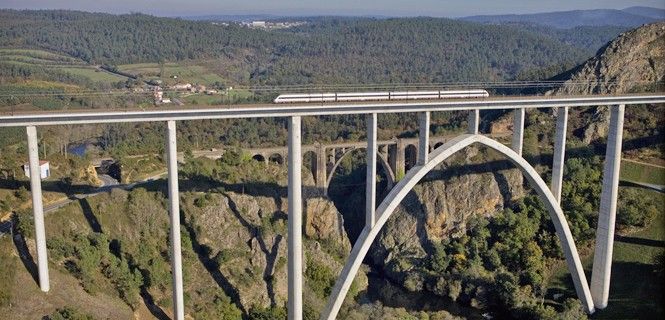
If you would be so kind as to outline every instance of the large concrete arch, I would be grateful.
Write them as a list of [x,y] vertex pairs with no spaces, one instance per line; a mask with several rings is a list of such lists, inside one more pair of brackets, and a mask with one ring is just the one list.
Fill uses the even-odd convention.
[[478,143],[493,149],[507,157],[522,172],[545,205],[555,226],[556,232],[561,242],[568,267],[571,273],[577,294],[587,312],[591,313],[595,311],[587,280],[569,227],[561,208],[547,185],[530,164],[510,148],[492,139],[476,134],[465,134],[450,140],[432,153],[427,163],[413,167],[406,175],[390,192],[376,210],[377,219],[373,227],[365,226],[356,242],[346,263],[334,286],[325,310],[322,314],[321,319],[335,319],[362,262],[375,238],[403,199],[422,178],[439,164],[460,150],[474,143]]
[[[393,172],[387,159],[383,154],[377,152],[377,159],[384,171],[388,180],[386,189],[390,190],[394,186],[395,180],[395,173]],[[326,189],[329,188],[330,184],[335,173],[342,160],[350,153],[355,150],[362,149],[367,149],[365,148],[350,148],[336,161],[332,167],[330,172],[327,174]]]

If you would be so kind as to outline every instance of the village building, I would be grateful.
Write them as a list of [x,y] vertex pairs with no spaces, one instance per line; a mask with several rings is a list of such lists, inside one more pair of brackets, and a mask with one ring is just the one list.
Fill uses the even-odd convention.
[[[50,165],[49,161],[41,160],[39,162],[40,175],[41,179],[45,179],[49,177],[50,177]],[[29,178],[30,176],[30,167],[29,163],[25,162],[23,166],[25,176]]]

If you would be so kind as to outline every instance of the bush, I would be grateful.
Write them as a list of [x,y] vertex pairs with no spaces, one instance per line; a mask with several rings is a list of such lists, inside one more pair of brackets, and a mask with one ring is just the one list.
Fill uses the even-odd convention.
[[249,318],[251,320],[279,320],[287,318],[287,312],[286,308],[282,307],[273,307],[269,308],[255,308],[250,311]]
[[34,238],[34,218],[31,210],[21,210],[14,216],[16,220],[15,221],[16,227],[18,232],[26,238]]
[[95,320],[92,316],[79,311],[72,307],[67,306],[63,308],[55,310],[56,312],[44,318],[51,320]]
[[635,188],[621,188],[619,194],[619,198],[617,219],[619,224],[625,226],[631,226],[644,227],[657,215],[658,209],[652,197],[645,197],[642,190]]
[[318,295],[322,298],[324,298],[329,295],[333,286],[335,282],[335,276],[330,268],[323,264],[318,263],[308,258],[307,263],[307,268],[305,274],[308,280],[308,286]]

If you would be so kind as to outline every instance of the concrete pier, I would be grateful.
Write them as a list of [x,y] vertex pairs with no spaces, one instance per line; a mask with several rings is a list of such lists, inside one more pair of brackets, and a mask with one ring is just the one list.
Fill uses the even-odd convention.
[[524,126],[525,122],[525,108],[519,108],[514,110],[513,132],[511,148],[518,154],[521,156],[523,151]]
[[291,116],[288,121],[288,320],[302,320],[302,286],[303,282],[302,275],[303,270],[302,265],[302,184],[301,173],[302,167],[301,138],[301,116]]
[[467,132],[470,134],[478,134],[479,132],[480,117],[479,114],[480,110],[479,109],[476,109],[469,111],[468,122],[468,128]]
[[551,184],[551,190],[556,199],[560,204],[561,198],[563,174],[565,163],[566,135],[567,129],[568,107],[560,107],[557,111],[557,119],[555,133],[555,139],[553,159],[552,179]]
[[174,121],[167,121],[167,143],[168,179],[169,205],[170,222],[171,228],[170,232],[171,248],[171,263],[173,283],[173,293],[174,317],[177,320],[184,320],[184,307],[183,288],[182,265],[181,246],[180,223],[179,192],[178,175],[177,152],[176,125]]
[[594,253],[594,258],[591,281],[591,293],[595,306],[599,309],[604,309],[608,303],[613,250],[616,215],[621,156],[623,123],[625,106],[623,105],[611,106],[610,121],[605,161],[603,175],[603,181],[596,238],[596,245]]
[[374,224],[376,220],[375,212],[376,204],[376,185],[377,163],[377,154],[378,150],[377,141],[377,113],[373,113],[366,116],[367,130],[367,159],[366,182],[366,226],[371,228]]
[[429,136],[430,116],[430,112],[423,112],[418,114],[419,130],[419,147],[417,161],[417,165],[424,165],[428,161],[429,149]]
[[316,149],[316,153],[317,157],[316,162],[316,182],[317,186],[323,193],[323,194],[327,195],[327,163],[326,148],[323,144],[319,144]]
[[41,173],[39,161],[38,146],[36,127],[32,126],[26,126],[27,133],[30,173],[29,171],[32,198],[35,233],[35,238],[37,253],[37,260],[39,283],[41,291],[48,292],[50,288],[47,251],[45,231],[42,193],[41,182]]

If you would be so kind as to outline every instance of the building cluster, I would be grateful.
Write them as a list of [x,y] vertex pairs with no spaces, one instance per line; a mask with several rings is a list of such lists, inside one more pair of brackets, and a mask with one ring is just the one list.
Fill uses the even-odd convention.
[[[190,83],[178,83],[167,87],[168,90],[178,92],[182,94],[200,94],[213,95],[221,93],[217,89],[207,88],[205,85],[197,84],[194,85]],[[150,88],[152,91],[155,104],[168,104],[173,102],[173,100],[167,97],[164,97],[164,91],[160,85],[151,85]]]
[[241,25],[251,28],[256,29],[285,29],[303,25],[307,22],[301,21],[290,21],[276,22],[266,21],[258,20],[260,21],[242,22]]

